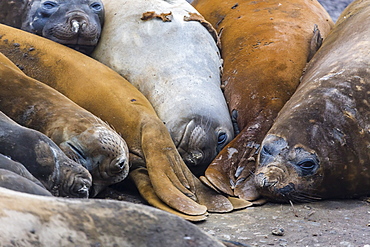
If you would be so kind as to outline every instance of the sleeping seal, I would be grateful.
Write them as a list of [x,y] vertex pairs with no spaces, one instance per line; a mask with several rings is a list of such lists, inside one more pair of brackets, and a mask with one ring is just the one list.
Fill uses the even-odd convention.
[[259,156],[255,179],[257,187],[262,195],[276,201],[296,201],[300,202],[330,198],[352,198],[370,194],[370,104],[368,100],[370,91],[370,22],[370,5],[368,0],[357,0],[347,7],[339,18],[334,27],[307,67],[300,86],[278,115],[274,124],[263,141]]
[[0,112],[0,153],[3,154],[24,165],[32,175],[38,179],[54,196],[75,197],[80,197],[87,198],[89,194],[89,190],[91,186],[91,176],[87,170],[79,164],[71,160],[45,135],[37,131],[21,126],[9,118],[4,113]]
[[233,137],[233,130],[228,108],[220,87],[220,71],[222,64],[217,45],[217,36],[215,31],[191,5],[183,0],[166,1],[162,0],[139,1],[133,0],[127,1],[119,0],[113,1],[105,0],[106,15],[105,24],[101,39],[92,56],[96,59],[118,72],[143,93],[153,106],[159,117],[166,125],[176,146],[184,161],[195,174],[202,174],[216,155]]
[[104,20],[104,8],[101,0],[16,0],[14,1],[3,1],[0,4],[0,22],[47,38],[70,47],[86,54],[90,54],[98,43],[100,36]]
[[205,176],[215,187],[225,193],[249,200],[257,199],[258,195],[253,184],[253,174],[259,146],[280,110],[296,89],[307,61],[317,49],[321,41],[321,36],[326,37],[330,29],[334,25],[325,9],[316,1],[298,0],[281,1],[277,0],[236,2],[232,0],[196,0],[193,4],[207,20],[211,22],[220,33],[221,31],[222,57],[224,61],[224,68],[222,76],[225,97],[234,120],[240,130],[239,134],[223,149],[206,170]]
[[109,185],[120,182],[127,177],[129,169],[129,163],[128,159],[129,152],[126,143],[121,136],[100,119],[76,104],[54,89],[34,79],[27,76],[21,71],[10,60],[0,53],[0,86],[3,88],[0,92],[0,110],[19,124],[39,131],[47,136],[60,147],[67,156],[87,168],[92,175],[93,185],[90,192],[90,196],[95,196],[103,189]]

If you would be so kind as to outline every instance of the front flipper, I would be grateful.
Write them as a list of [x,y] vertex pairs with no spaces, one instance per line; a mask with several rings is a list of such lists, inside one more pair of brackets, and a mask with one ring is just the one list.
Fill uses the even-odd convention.
[[148,172],[145,168],[138,168],[138,169],[131,171],[129,176],[133,180],[141,195],[149,204],[155,207],[179,216],[187,220],[195,222],[205,220],[207,217],[207,213],[200,215],[187,215],[175,210],[167,205],[161,200],[157,196],[153,188],[149,177]]
[[257,152],[259,148],[259,144],[256,140],[262,140],[264,131],[263,127],[258,122],[244,128],[241,133],[234,138],[218,155],[209,166],[205,172],[205,176],[214,187],[226,194],[232,196],[237,196],[242,199],[250,201],[250,200],[254,200],[259,196],[253,184],[253,173],[255,169],[255,161],[257,157]]
[[160,124],[152,118],[147,118],[141,130],[141,145],[144,157],[145,157],[145,163],[153,189],[157,196],[166,204],[172,208],[188,215],[201,215],[205,214],[207,210],[206,206],[198,204],[196,196],[192,190],[190,189],[195,187],[194,185],[196,177],[192,174],[183,161],[174,144],[166,127],[160,121]]

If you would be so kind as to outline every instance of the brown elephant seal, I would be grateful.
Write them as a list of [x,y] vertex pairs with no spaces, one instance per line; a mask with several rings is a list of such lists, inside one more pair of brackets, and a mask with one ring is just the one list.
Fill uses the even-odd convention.
[[274,124],[263,141],[259,156],[255,179],[259,190],[262,195],[276,201],[296,201],[301,202],[319,199],[336,198],[352,198],[366,195],[370,195],[370,136],[369,127],[370,105],[368,101],[368,95],[370,91],[370,28],[370,8],[369,1],[358,0],[354,2],[345,9],[319,50],[314,56],[307,67],[300,86],[281,111]]
[[[90,54],[97,44],[100,37],[101,31],[104,21],[104,6],[100,0],[30,0],[26,1],[22,0],[16,0],[14,1],[2,1],[0,13],[0,22],[39,35],[70,47],[86,54]],[[20,14],[16,17],[14,13]]]
[[219,152],[234,136],[232,125],[226,102],[220,87],[220,71],[222,67],[222,62],[217,45],[217,39],[210,33],[209,29],[213,29],[195,9],[188,3],[182,0],[166,1],[161,0],[141,1],[132,0],[128,1],[120,0],[113,1],[103,0],[106,11],[105,26],[99,43],[91,57],[96,59],[115,70],[136,87],[147,97],[161,120],[165,123],[180,154],[187,165],[196,175],[203,174],[205,169]]
[[129,152],[125,141],[111,128],[103,121],[79,106],[54,89],[34,79],[27,76],[21,71],[10,60],[0,53],[0,85],[4,87],[0,92],[0,110],[19,124],[39,131],[50,138],[66,153],[68,157],[79,163],[89,170],[93,179],[93,186],[91,187],[90,196],[94,196],[107,186],[113,184],[120,182],[127,177],[129,170]]
[[32,175],[42,182],[45,187],[55,196],[74,197],[78,197],[87,198],[91,184],[91,176],[85,168],[71,160],[46,136],[39,132],[19,125],[0,111],[0,124],[1,128],[0,137],[0,153],[9,157],[25,166]]
[[[151,190],[160,199],[152,201],[153,206],[166,205],[168,209],[175,209],[181,215],[191,220],[192,216],[196,216],[196,220],[205,219],[207,210],[211,211],[231,211],[233,207],[227,198],[218,194],[202,184],[190,171],[182,160],[172,140],[166,127],[156,114],[148,100],[134,86],[113,70],[93,59],[73,50],[51,41],[26,32],[0,24],[0,51],[21,68],[25,74],[47,84],[65,95],[79,105],[110,124],[124,139],[129,147],[132,170],[141,167],[147,167],[150,183],[139,188],[143,194]],[[140,179],[131,173],[131,179]]]
[[52,195],[49,191],[30,180],[16,173],[9,170],[0,168],[0,187],[10,189],[16,191],[32,194],[44,196],[52,196]]
[[0,219],[0,224],[7,227],[0,227],[0,240],[3,246],[11,246],[15,243],[21,246],[95,246],[158,247],[168,246],[191,247],[197,246],[208,247],[226,247],[223,243],[205,232],[195,225],[179,217],[152,207],[119,201],[91,199],[86,200],[36,196],[0,188],[0,206],[1,210]]
[[221,33],[221,47],[224,64],[222,79],[225,97],[229,106],[229,110],[240,132],[218,155],[206,170],[205,175],[211,184],[224,193],[248,200],[254,200],[259,196],[253,184],[253,174],[259,146],[281,108],[294,92],[298,86],[300,77],[310,55],[316,51],[317,45],[321,39],[320,34],[325,38],[333,24],[327,12],[317,1],[297,0],[280,1],[276,0],[262,1],[246,1],[238,2],[227,0],[198,0],[193,2],[194,7]]

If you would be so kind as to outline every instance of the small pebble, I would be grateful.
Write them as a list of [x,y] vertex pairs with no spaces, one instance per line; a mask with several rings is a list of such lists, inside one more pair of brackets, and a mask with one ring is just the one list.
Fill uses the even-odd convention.
[[283,228],[280,228],[272,230],[272,234],[276,236],[283,236],[284,234],[284,229]]

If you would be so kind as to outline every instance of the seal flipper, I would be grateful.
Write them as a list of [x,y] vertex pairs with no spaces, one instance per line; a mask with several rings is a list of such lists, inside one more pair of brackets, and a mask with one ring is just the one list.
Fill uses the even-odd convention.
[[321,35],[320,31],[317,24],[314,25],[313,35],[312,40],[311,38],[310,45],[309,54],[307,60],[307,62],[309,62],[317,51],[321,47],[323,39]]
[[195,222],[205,220],[207,217],[207,213],[200,215],[187,215],[175,210],[164,203],[156,194],[152,186],[149,178],[148,171],[144,168],[139,168],[130,172],[129,176],[134,182],[142,197],[151,205],[162,210],[166,211],[181,217],[187,220]]

